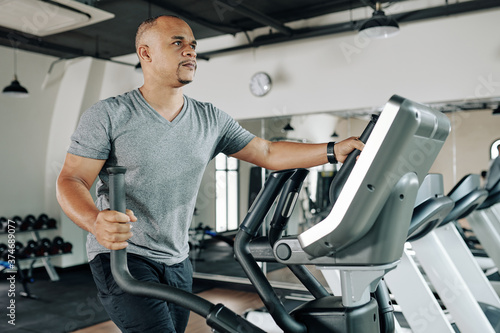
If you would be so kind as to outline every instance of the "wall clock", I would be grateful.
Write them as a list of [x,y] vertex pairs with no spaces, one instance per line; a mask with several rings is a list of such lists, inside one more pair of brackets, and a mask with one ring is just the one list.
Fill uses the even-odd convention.
[[266,95],[270,91],[272,86],[272,82],[271,78],[268,73],[262,72],[258,72],[251,77],[250,84],[250,90],[253,95],[260,97]]

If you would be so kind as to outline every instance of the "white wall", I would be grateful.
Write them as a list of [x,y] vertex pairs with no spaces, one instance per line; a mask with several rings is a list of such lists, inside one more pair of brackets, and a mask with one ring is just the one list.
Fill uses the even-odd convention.
[[[45,185],[44,181],[45,169],[45,158],[47,154],[50,123],[55,100],[59,87],[59,83],[49,80],[42,91],[41,87],[50,65],[56,58],[37,55],[22,51],[17,51],[17,75],[20,82],[30,93],[29,98],[14,98],[0,94],[0,211],[0,215],[9,218],[18,215],[24,218],[28,213],[36,216],[45,211]],[[13,62],[14,50],[10,48],[0,47],[0,90],[9,85],[13,77]],[[16,240],[25,244],[31,238],[31,234],[16,233]],[[55,232],[44,232],[39,236],[53,238]],[[61,74],[60,66],[53,69],[53,78]],[[0,234],[0,242],[6,243],[6,236]]]
[[[15,98],[0,94],[0,153],[1,158],[0,175],[0,216],[22,215],[44,210],[44,190],[45,157],[47,149],[50,123],[56,95],[59,88],[58,83],[50,84],[42,91],[41,86],[50,65],[55,58],[46,56],[42,56],[18,50],[18,78],[21,84],[28,89],[30,96],[26,98]],[[0,89],[10,84],[13,77],[13,49],[0,47]],[[55,67],[54,76],[59,74],[59,68]]]

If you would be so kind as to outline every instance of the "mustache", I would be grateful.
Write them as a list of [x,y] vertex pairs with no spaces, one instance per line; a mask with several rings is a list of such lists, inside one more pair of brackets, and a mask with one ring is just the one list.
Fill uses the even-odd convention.
[[194,68],[197,69],[197,62],[193,60],[183,60],[185,61],[181,61],[179,64],[179,66],[182,66],[186,64],[192,64],[196,67]]

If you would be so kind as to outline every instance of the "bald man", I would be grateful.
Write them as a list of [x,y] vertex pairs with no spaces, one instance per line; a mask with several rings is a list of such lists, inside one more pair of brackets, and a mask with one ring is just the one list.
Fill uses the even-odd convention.
[[[129,270],[136,279],[163,283],[190,291],[192,284],[192,268],[188,256],[188,232],[200,183],[206,166],[217,154],[222,153],[271,170],[311,167],[337,161],[343,162],[348,154],[355,149],[363,150],[363,143],[353,137],[337,143],[311,144],[284,142],[272,142],[259,138],[245,130],[227,114],[211,104],[197,101],[183,94],[183,86],[193,81],[197,67],[196,56],[196,41],[188,24],[177,17],[162,16],[146,20],[139,26],[136,38],[136,50],[144,75],[144,86],[121,95],[100,101],[84,112],[72,137],[65,162],[57,181],[57,198],[64,212],[78,226],[89,232],[86,245],[88,257],[100,299],[110,317],[123,332],[184,332],[190,311],[163,301],[125,294],[115,283],[110,270],[110,251],[127,247]],[[108,188],[109,182],[106,168],[119,165],[126,167],[126,214],[109,210]],[[97,199],[94,203],[89,191],[97,177]]]

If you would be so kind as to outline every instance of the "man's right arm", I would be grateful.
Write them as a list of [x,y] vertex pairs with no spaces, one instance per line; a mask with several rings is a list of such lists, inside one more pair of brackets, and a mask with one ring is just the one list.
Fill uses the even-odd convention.
[[127,214],[109,210],[99,211],[95,205],[89,191],[93,183],[97,177],[106,160],[99,160],[82,157],[68,153],[62,169],[57,181],[57,197],[58,201],[66,215],[76,224],[83,229],[94,234],[100,244],[111,250],[116,250],[124,248],[128,245],[127,240],[132,236],[131,230],[131,224],[122,222],[134,222],[137,220],[131,211],[127,209]]

